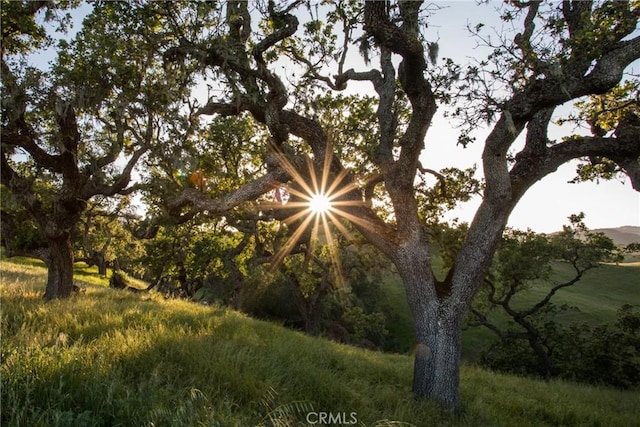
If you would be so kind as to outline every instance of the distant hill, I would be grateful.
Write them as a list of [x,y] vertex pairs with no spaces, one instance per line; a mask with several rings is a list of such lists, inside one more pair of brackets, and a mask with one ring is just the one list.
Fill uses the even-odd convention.
[[623,226],[615,228],[607,228],[595,229],[591,231],[597,232],[601,232],[610,238],[618,245],[627,245],[634,242],[640,242],[640,226]]
[[[620,226],[622,227],[611,228],[607,228],[591,229],[588,231],[595,232],[599,232],[604,233],[608,237],[612,239],[616,245],[621,246],[625,246],[631,243],[636,242],[640,242],[640,226]],[[560,233],[559,231],[548,234],[552,236]]]

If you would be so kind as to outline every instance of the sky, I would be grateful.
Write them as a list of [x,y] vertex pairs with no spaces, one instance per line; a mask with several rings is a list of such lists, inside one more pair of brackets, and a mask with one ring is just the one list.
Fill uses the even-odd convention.
[[[568,183],[574,176],[576,163],[568,163],[533,186],[523,197],[511,215],[508,226],[521,229],[531,229],[538,232],[552,232],[561,230],[569,215],[584,212],[586,225],[592,229],[631,225],[640,226],[640,193],[633,190],[628,179],[588,183],[572,184]],[[484,57],[487,52],[478,47],[476,41],[471,39],[466,29],[467,24],[474,25],[480,22],[484,23],[487,29],[494,29],[498,32],[512,29],[510,25],[501,22],[495,10],[502,2],[494,1],[478,7],[475,1],[460,0],[456,1],[432,1],[433,17],[429,19],[426,34],[428,40],[438,40],[441,56],[449,56],[462,63],[472,58]],[[435,169],[454,166],[460,168],[480,166],[482,145],[487,129],[480,129],[476,135],[477,141],[466,148],[456,145],[458,133],[452,123],[443,118],[440,110],[427,134],[425,151],[421,159],[424,167]],[[461,221],[470,222],[481,200],[477,197],[470,202],[447,214],[448,219],[457,218]],[[75,27],[73,33],[81,27],[81,17],[89,11],[86,7],[73,12]],[[640,61],[631,66],[637,75],[640,71]],[[560,137],[562,133],[550,134],[551,139]],[[41,62],[47,62],[52,57],[42,57]],[[368,90],[363,86],[358,85],[358,90]],[[361,59],[354,62],[361,63]]]
[[[508,226],[520,229],[531,229],[538,232],[554,232],[562,229],[562,225],[567,224],[569,215],[584,212],[586,225],[592,229],[631,225],[640,226],[640,194],[633,189],[628,179],[574,184],[567,183],[575,176],[576,162],[566,164],[534,185],[523,197],[511,215]],[[440,56],[449,56],[460,61],[485,54],[469,36],[466,27],[467,23],[474,25],[480,22],[500,32],[505,28],[495,11],[501,2],[493,2],[479,7],[472,1],[437,1],[433,3],[440,9],[434,12],[432,22],[427,31],[427,38],[439,38]],[[453,165],[462,168],[480,164],[483,138],[487,130],[478,131],[477,142],[465,148],[456,145],[458,132],[439,114],[427,135],[426,149],[423,155],[423,166],[435,169]],[[447,214],[448,218],[458,218],[463,221],[471,221],[480,200],[476,198],[461,208]],[[567,134],[569,129],[550,132],[550,140]],[[640,62],[636,61],[631,67],[637,75],[640,71]]]
[[[616,227],[630,225],[640,226],[640,193],[633,190],[628,178],[622,177],[618,180],[573,184],[569,183],[575,176],[577,161],[566,164],[531,187],[519,202],[509,218],[508,226],[522,230],[531,229],[537,232],[550,233],[561,230],[572,214],[585,213],[585,223],[590,229]],[[497,11],[503,1],[492,1],[478,6],[475,0],[440,1],[435,0],[425,4],[432,14],[427,21],[425,36],[428,41],[437,41],[439,45],[439,57],[450,57],[460,64],[485,58],[490,51],[479,46],[477,41],[470,36],[466,26],[484,23],[486,32],[494,37],[505,32],[510,32],[510,38],[522,29],[520,25],[502,22]],[[484,139],[489,129],[480,129],[475,133],[476,142],[464,148],[456,144],[459,133],[455,123],[443,118],[444,109],[440,108],[426,136],[425,148],[420,160],[424,167],[437,170],[447,167],[469,168],[474,165],[478,167],[477,177],[482,178],[481,159]],[[463,222],[471,222],[481,200],[479,196],[444,216],[449,220],[456,218]],[[353,68],[357,71],[365,71],[370,68],[365,65],[355,50],[348,58],[344,69]],[[372,86],[366,82],[351,82],[347,92],[373,94]],[[565,126],[561,128],[557,126],[548,133],[551,140],[574,133],[573,127]],[[571,105],[558,107],[554,120],[571,110]],[[636,75],[640,73],[640,60],[631,67]],[[301,20],[307,15],[300,14]]]

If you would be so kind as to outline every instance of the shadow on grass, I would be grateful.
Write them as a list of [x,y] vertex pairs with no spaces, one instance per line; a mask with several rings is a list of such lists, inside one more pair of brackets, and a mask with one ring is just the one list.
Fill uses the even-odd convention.
[[[158,296],[94,287],[68,300],[47,303],[29,293],[6,293],[3,285],[2,326],[2,426],[36,425],[138,425],[173,426],[214,425],[232,426],[259,425],[276,407],[295,407],[295,402],[307,402],[316,410],[337,414],[355,414],[362,425],[372,425],[382,419],[410,422],[418,426],[437,425],[628,425],[638,412],[633,405],[639,395],[557,383],[545,383],[491,373],[464,366],[462,388],[465,415],[459,421],[450,418],[434,405],[414,401],[409,394],[412,369],[412,357],[371,352],[310,337],[218,307],[208,307],[183,301],[165,300]],[[305,425],[304,419],[297,414],[291,425]]]
[[[147,299],[110,289],[98,290],[70,300],[50,303],[34,303],[45,312],[40,324],[54,337],[43,346],[9,352],[2,370],[13,393],[3,397],[3,407],[12,407],[13,416],[45,425],[60,416],[69,421],[58,425],[165,425],[258,425],[275,408],[305,402],[321,411],[337,413],[358,413],[358,419],[368,425],[383,418],[411,421],[431,407],[408,402],[410,366],[406,357],[367,352],[312,338],[217,307],[206,307],[184,302]],[[62,344],[55,339],[61,332],[68,339]],[[26,425],[13,423],[3,414],[3,425]],[[22,303],[14,298],[4,302],[10,306]],[[20,322],[15,317],[8,322]]]

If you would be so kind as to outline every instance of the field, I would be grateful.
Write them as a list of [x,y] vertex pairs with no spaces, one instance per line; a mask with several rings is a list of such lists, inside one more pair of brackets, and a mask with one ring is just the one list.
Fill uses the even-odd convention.
[[46,303],[40,298],[46,273],[43,267],[1,261],[2,281],[2,426],[197,426],[303,425],[316,421],[314,413],[326,412],[361,425],[412,425],[499,426],[582,425],[625,426],[638,425],[640,393],[611,390],[555,381],[543,382],[496,374],[465,364],[462,370],[463,415],[454,420],[431,404],[414,401],[410,395],[412,360],[410,355],[393,355],[359,349],[308,336],[222,308],[109,289],[103,280],[90,274],[78,276],[78,284],[87,289],[69,300]]
[[[582,280],[573,286],[562,289],[553,297],[552,302],[557,305],[568,304],[579,309],[566,312],[558,316],[557,320],[568,324],[574,322],[584,322],[594,326],[608,322],[614,322],[617,310],[624,304],[640,306],[640,263],[636,261],[638,255],[628,257],[630,262],[626,262],[616,265],[603,265],[587,272]],[[394,275],[388,275],[382,285],[389,302],[396,314],[388,328],[391,334],[399,343],[401,348],[411,348],[414,341],[411,317],[400,279]],[[496,337],[492,332],[482,327],[474,327],[463,332],[463,359],[469,362],[477,360],[480,350]],[[551,285],[547,283],[538,285],[514,297],[514,307],[530,307],[543,298]],[[553,280],[560,282],[571,279],[571,267],[564,263],[555,263]],[[497,324],[504,324],[507,317],[495,312],[492,318]]]

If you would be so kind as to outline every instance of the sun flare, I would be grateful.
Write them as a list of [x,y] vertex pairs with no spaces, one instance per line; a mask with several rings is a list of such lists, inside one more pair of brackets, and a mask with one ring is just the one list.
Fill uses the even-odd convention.
[[354,240],[351,232],[343,222],[348,221],[361,227],[372,227],[367,220],[351,213],[349,208],[360,206],[364,203],[358,199],[349,199],[348,194],[357,189],[357,181],[347,178],[350,171],[344,170],[336,174],[331,174],[332,149],[328,146],[321,166],[307,158],[307,170],[300,170],[283,155],[277,157],[280,164],[292,177],[290,185],[275,187],[273,195],[273,206],[279,209],[289,209],[292,213],[282,221],[290,230],[290,234],[273,257],[270,270],[274,273],[299,243],[306,247],[306,254],[314,254],[318,245],[327,246],[331,260],[335,284],[339,289],[344,285],[345,279],[342,273],[338,239],[334,235],[336,230],[348,241]]
[[320,193],[312,195],[309,201],[309,208],[313,213],[318,214],[324,214],[328,212],[332,207],[332,203],[327,195]]

